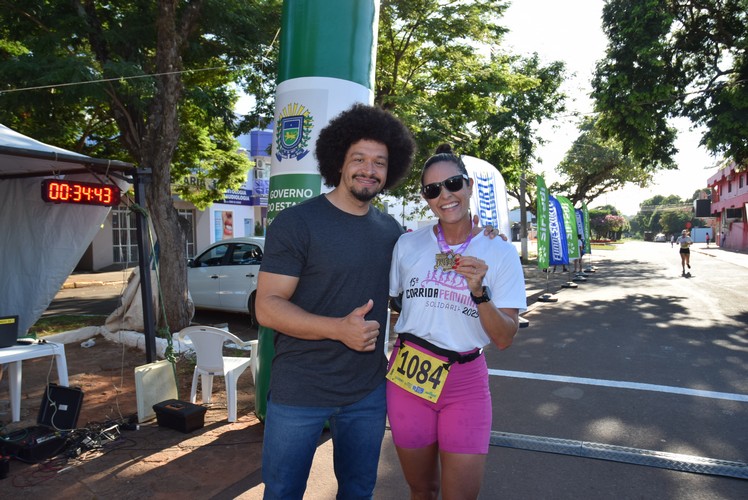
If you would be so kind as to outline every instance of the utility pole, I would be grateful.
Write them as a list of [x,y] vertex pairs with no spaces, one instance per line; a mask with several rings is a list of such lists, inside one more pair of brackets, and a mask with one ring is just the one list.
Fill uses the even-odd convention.
[[520,230],[521,252],[521,260],[523,264],[527,264],[528,261],[527,220],[525,198],[526,191],[525,186],[526,183],[524,166],[522,166],[519,190],[520,195],[519,199],[520,209]]

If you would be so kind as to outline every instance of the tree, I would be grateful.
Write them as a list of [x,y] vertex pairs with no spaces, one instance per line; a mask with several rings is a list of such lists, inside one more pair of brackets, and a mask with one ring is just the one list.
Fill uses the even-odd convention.
[[612,214],[607,214],[605,215],[598,215],[594,217],[590,214],[590,228],[598,237],[615,240],[620,239],[621,233],[629,228],[629,224],[625,217]]
[[[479,157],[496,166],[517,198],[520,172],[528,167],[541,140],[536,133],[538,124],[563,110],[564,95],[558,90],[563,78],[563,63],[556,62],[543,67],[536,56],[525,59],[502,53],[499,49],[506,29],[497,24],[508,3],[489,0],[459,2],[440,0],[384,0],[381,4],[375,101],[404,120],[415,134],[419,152],[418,164],[426,159],[441,142],[451,142],[457,152]],[[393,193],[411,200],[417,198],[420,169],[415,169],[408,181]]]
[[485,155],[485,159],[493,164],[505,166],[510,175],[505,176],[508,193],[518,200],[526,196],[525,205],[534,213],[536,206],[534,195],[534,183],[530,183],[533,189],[520,188],[521,183],[526,184],[526,179],[532,172],[529,166],[533,160],[540,160],[536,155],[537,148],[546,142],[542,137],[538,136],[537,130],[541,123],[566,110],[565,103],[566,96],[560,92],[560,86],[565,76],[564,63],[554,62],[546,66],[540,66],[537,53],[531,57],[519,60],[515,68],[518,73],[531,77],[534,84],[528,88],[521,88],[502,97],[497,112],[486,117],[488,125],[482,137],[488,138],[488,142],[495,142],[498,146],[493,154],[487,145],[479,143],[475,149],[474,156]]
[[619,215],[618,209],[611,205],[605,205],[600,207],[590,208],[588,213],[590,221],[590,229],[598,238],[613,239],[617,239],[615,233],[629,229],[628,223],[624,217]]
[[669,233],[667,234],[679,233],[682,229],[686,227],[686,223],[691,221],[692,217],[692,214],[688,212],[680,210],[669,210],[659,214],[658,222],[659,228],[658,232]]
[[[133,162],[140,167],[152,169],[153,175],[147,190],[147,208],[160,248],[160,285],[165,316],[159,322],[174,331],[188,325],[185,235],[172,199],[172,182],[180,193],[203,206],[228,188],[236,187],[245,177],[249,161],[237,152],[234,106],[237,96],[236,81],[246,90],[264,96],[272,79],[271,60],[266,58],[275,30],[266,27],[280,25],[280,0],[253,1],[235,0],[137,0],[130,2],[28,0],[22,4],[0,0],[0,121],[37,139],[83,153]],[[179,187],[179,181],[190,172],[215,182],[205,190],[193,193]]]
[[[688,221],[695,227],[701,227],[703,223],[698,219],[694,219],[692,204],[694,198],[689,200],[684,200],[676,195],[655,195],[654,197],[644,200],[640,206],[640,211],[632,220],[632,226],[636,226],[641,232],[645,231],[669,233],[676,233],[683,229]],[[698,189],[693,196],[698,196]]]
[[645,169],[676,168],[673,160],[675,131],[667,122],[671,117],[687,117],[696,125],[706,127],[700,143],[714,153],[732,157],[739,165],[748,161],[748,28],[748,2],[744,0],[609,0],[603,8],[603,27],[609,39],[605,60],[599,61],[593,81],[593,94],[604,134],[618,138],[625,154],[631,154]]
[[605,138],[601,132],[596,118],[585,118],[580,127],[580,134],[573,144],[556,170],[565,180],[550,187],[553,192],[566,192],[572,203],[591,202],[602,195],[622,188],[627,184],[631,183],[644,188],[652,179],[652,172],[641,167],[624,154],[620,142],[613,138]]

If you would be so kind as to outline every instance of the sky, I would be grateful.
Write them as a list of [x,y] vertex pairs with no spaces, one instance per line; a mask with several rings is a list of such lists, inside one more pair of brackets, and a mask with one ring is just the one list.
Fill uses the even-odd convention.
[[[591,88],[590,84],[596,61],[603,58],[607,41],[601,27],[603,0],[514,0],[501,23],[510,30],[505,39],[507,50],[514,54],[527,55],[537,52],[543,62],[565,61],[568,74],[575,73],[561,88],[571,97],[567,102],[568,115],[573,112],[590,113],[593,108],[589,95]],[[623,215],[636,215],[641,202],[656,195],[676,195],[682,198],[690,198],[697,189],[706,187],[706,181],[716,170],[716,159],[699,145],[700,133],[690,129],[690,122],[684,119],[672,122],[680,132],[675,145],[679,152],[675,157],[679,170],[657,173],[650,188],[643,189],[633,186],[601,196],[588,206],[614,205]],[[540,129],[541,136],[549,142],[537,152],[543,162],[532,166],[534,171],[543,174],[548,185],[559,179],[554,170],[578,135],[575,117],[568,116]]]

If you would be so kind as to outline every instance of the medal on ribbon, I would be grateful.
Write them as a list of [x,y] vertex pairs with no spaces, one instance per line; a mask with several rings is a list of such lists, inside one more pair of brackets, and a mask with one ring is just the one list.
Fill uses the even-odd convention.
[[438,253],[435,255],[436,261],[434,269],[438,269],[440,267],[445,271],[451,270],[455,268],[455,259],[462,256],[451,251],[446,253]]
[[449,248],[446,242],[442,228],[440,223],[437,224],[437,242],[441,251],[435,255],[435,264],[434,269],[442,268],[445,271],[449,271],[455,268],[455,262],[461,257],[461,253],[465,251],[473,236],[472,234],[473,226],[471,220],[471,229],[465,242],[455,251]]

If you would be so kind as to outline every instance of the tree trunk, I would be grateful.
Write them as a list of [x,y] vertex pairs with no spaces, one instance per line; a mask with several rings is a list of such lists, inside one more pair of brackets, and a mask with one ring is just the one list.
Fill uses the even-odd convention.
[[[158,241],[159,282],[160,290],[153,290],[159,294],[161,310],[157,320],[158,327],[168,327],[169,332],[176,332],[189,325],[190,319],[187,298],[187,273],[185,243],[185,238],[180,226],[178,213],[173,204],[168,182],[163,175],[155,175],[157,170],[164,170],[154,168],[154,176],[149,197],[149,209]],[[166,191],[161,185],[166,182]],[[165,169],[168,174],[168,164]]]
[[185,239],[171,193],[171,163],[179,137],[178,105],[182,94],[181,70],[182,66],[179,52],[180,40],[177,27],[176,0],[159,0],[158,33],[156,61],[158,73],[156,80],[157,91],[149,109],[146,131],[142,149],[141,166],[153,168],[152,182],[147,190],[148,209],[158,242],[159,282],[160,290],[153,290],[160,295],[161,311],[158,318],[158,327],[167,327],[171,333],[188,326],[190,319],[187,304],[187,284]]

